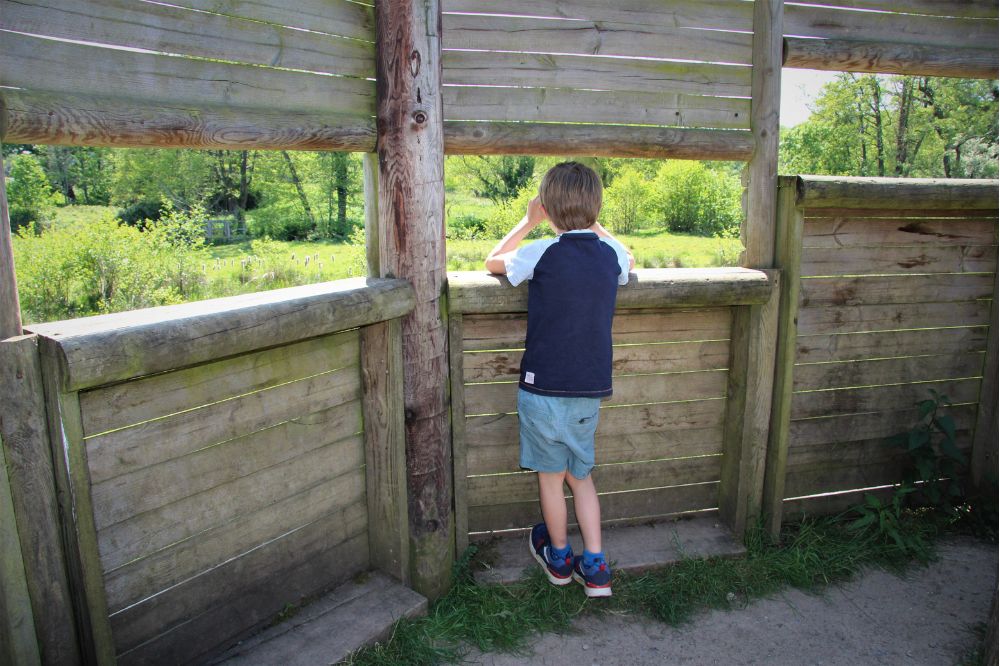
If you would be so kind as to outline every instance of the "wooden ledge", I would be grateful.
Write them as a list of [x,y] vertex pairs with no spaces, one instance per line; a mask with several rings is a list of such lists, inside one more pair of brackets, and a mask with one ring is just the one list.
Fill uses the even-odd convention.
[[797,204],[806,208],[883,209],[965,210],[978,210],[997,209],[998,188],[1000,181],[993,179],[942,179],[851,177],[804,175],[798,177],[797,185],[798,191]]
[[[617,309],[634,309],[638,308],[742,305],[759,304],[767,301],[773,287],[777,271],[740,268],[693,268],[689,269],[639,269],[631,273],[629,283],[618,290]],[[468,313],[505,313],[526,311],[528,290],[526,282],[514,288],[504,276],[491,275],[485,272],[456,272],[448,274],[449,308],[451,312]]]
[[402,316],[411,311],[416,303],[412,286],[406,280],[353,278],[349,279],[162,307],[33,325],[27,328],[43,338],[48,353],[57,353],[64,368],[64,390],[73,391],[189,366],[255,350],[281,345]]

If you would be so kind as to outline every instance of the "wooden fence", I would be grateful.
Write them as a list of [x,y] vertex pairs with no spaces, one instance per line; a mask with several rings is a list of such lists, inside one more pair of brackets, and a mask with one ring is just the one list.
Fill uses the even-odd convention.
[[[372,567],[407,580],[402,432],[401,385],[397,374],[400,364],[398,318],[413,308],[412,288],[405,281],[357,279],[232,298],[33,326],[34,336],[21,339],[22,359],[29,359],[37,339],[55,466],[56,487],[64,520],[68,580],[46,580],[58,567],[24,558],[40,632],[59,634],[71,595],[80,638],[101,663],[189,662],[270,619],[285,607]],[[14,448],[27,464],[14,470],[11,487],[25,512],[17,523],[22,530],[32,530],[31,518],[54,519],[29,506],[33,493],[45,499],[37,479],[23,472],[47,456],[48,450]],[[60,539],[45,544],[28,534],[34,550],[64,552]],[[64,603],[53,609],[36,605],[55,595]]]

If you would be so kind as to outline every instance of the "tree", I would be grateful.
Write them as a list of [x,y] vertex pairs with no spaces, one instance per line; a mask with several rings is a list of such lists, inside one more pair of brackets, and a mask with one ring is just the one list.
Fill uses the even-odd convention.
[[534,174],[535,158],[530,156],[505,156],[464,156],[460,158],[460,163],[475,195],[489,199],[495,203],[501,203],[517,197],[518,193],[530,182]]
[[10,181],[7,185],[7,194],[11,229],[14,231],[31,223],[39,223],[52,203],[53,190],[37,157],[29,153],[22,153],[13,159],[10,172]]

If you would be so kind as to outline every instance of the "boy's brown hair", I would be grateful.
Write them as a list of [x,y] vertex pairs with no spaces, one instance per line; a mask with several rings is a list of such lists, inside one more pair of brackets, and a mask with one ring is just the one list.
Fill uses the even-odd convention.
[[588,228],[596,222],[602,205],[602,186],[600,178],[594,170],[580,163],[571,161],[558,164],[551,168],[543,177],[539,190],[540,201],[550,219],[559,230],[566,231]]

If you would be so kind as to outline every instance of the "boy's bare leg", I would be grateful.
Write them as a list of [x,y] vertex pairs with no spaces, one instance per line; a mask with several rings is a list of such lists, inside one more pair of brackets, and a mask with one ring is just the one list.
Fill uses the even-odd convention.
[[589,473],[583,480],[577,479],[571,474],[567,473],[565,479],[573,493],[576,516],[583,537],[585,549],[591,553],[602,553],[602,546],[599,501],[592,477]]
[[564,472],[549,473],[545,472],[538,472],[539,493],[543,519],[544,519],[552,546],[557,549],[565,548],[567,544],[567,511],[563,486],[564,480],[572,476]]

